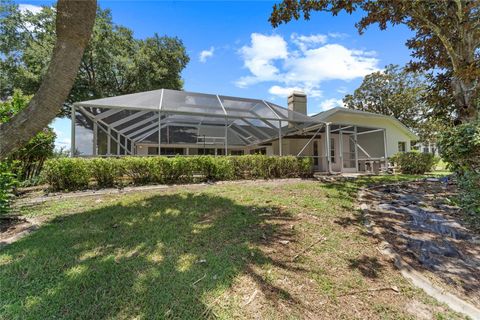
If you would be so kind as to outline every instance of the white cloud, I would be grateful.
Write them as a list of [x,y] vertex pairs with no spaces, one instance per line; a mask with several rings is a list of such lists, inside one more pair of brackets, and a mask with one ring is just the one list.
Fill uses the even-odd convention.
[[[41,12],[43,7],[29,4],[19,4],[18,7],[19,11],[23,14],[25,15],[29,14],[33,14],[35,15]],[[36,29],[35,25],[32,24],[27,22],[26,24],[25,22],[25,27],[28,31],[32,32],[36,30]]]
[[303,35],[299,35],[296,33],[292,33],[291,37],[290,37],[292,42],[296,44],[300,49],[302,51],[306,51],[308,48],[313,47],[320,44],[325,44],[327,41],[327,36],[322,34],[312,35],[307,36]]
[[323,101],[320,104],[320,109],[321,111],[325,111],[336,107],[344,107],[344,104],[342,100],[340,99],[331,98]]
[[242,77],[236,82],[238,87],[243,87],[260,82],[275,80],[280,70],[275,65],[273,61],[287,59],[288,56],[287,43],[281,36],[275,35],[270,36],[254,33],[251,36],[251,45],[242,47],[239,52],[244,61],[244,65],[253,75]]
[[208,50],[204,50],[200,52],[199,57],[200,62],[205,63],[209,57],[210,58],[213,57],[215,49],[216,48],[212,47]]
[[289,49],[287,42],[281,35],[266,35],[254,33],[251,36],[251,44],[240,49],[240,54],[244,61],[244,66],[249,70],[250,74],[242,77],[236,82],[237,86],[244,87],[262,82],[272,82],[269,93],[282,97],[288,95],[287,91],[291,89],[301,89],[311,96],[321,97],[320,87],[322,82],[332,80],[340,80],[347,81],[362,77],[368,74],[380,70],[377,66],[379,61],[375,56],[375,52],[348,48],[342,45],[333,43],[327,43],[328,36],[319,34],[306,36],[293,33],[290,39],[294,49]]
[[23,13],[25,13],[28,11],[34,14],[40,13],[42,9],[42,7],[40,6],[28,4],[19,4],[18,6],[19,10]]
[[320,90],[309,87],[284,87],[276,85],[270,87],[268,92],[273,95],[276,96],[284,98],[289,96],[294,90],[298,91],[302,91],[306,93],[308,97],[312,97],[317,98],[322,96],[322,91]]
[[346,33],[334,32],[330,32],[329,34],[328,32],[328,37],[332,38],[343,39],[348,37],[350,36]]
[[[55,144],[55,148],[58,149],[70,149],[71,145],[71,137],[66,135],[68,134],[62,131],[58,128],[54,127],[54,131],[56,135]],[[82,135],[77,135],[77,137],[80,137]]]
[[305,51],[305,55],[285,61],[286,77],[286,82],[298,81],[316,83],[327,80],[350,80],[361,77],[378,70],[376,66],[379,61],[374,57],[364,56],[360,50],[351,50],[339,44],[328,44],[323,46]]

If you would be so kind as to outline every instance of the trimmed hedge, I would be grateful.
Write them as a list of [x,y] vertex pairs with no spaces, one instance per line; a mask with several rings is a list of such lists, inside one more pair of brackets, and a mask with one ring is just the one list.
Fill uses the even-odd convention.
[[402,152],[394,155],[391,159],[394,163],[400,167],[401,173],[406,174],[423,174],[426,172],[431,171],[436,162],[434,155],[429,153],[409,152]]
[[75,190],[84,189],[88,187],[90,179],[92,175],[91,164],[94,161],[80,158],[58,158],[56,159],[50,159],[45,162],[42,175],[52,190],[72,191]]
[[212,180],[216,181],[227,180],[287,178],[298,177],[310,177],[313,173],[313,163],[311,158],[298,158],[291,156],[281,157],[257,155],[217,157],[208,156],[178,157],[169,158],[160,156],[153,157],[94,158],[90,159],[76,158],[61,158],[51,159],[46,162],[43,172],[44,179],[53,191],[68,191],[91,188],[102,188],[131,183],[138,185],[154,184],[189,183]]

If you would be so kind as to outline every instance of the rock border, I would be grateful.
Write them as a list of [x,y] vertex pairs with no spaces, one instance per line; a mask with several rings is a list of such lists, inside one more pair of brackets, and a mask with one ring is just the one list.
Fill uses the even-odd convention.
[[[401,255],[397,253],[387,241],[381,240],[379,251],[394,262],[395,267],[399,270],[403,277],[410,281],[415,286],[425,291],[430,296],[442,303],[444,303],[453,310],[468,316],[474,319],[480,319],[480,309],[473,305],[463,300],[457,296],[441,288],[433,283],[410,265],[402,259]],[[368,232],[382,239],[379,229],[374,222],[372,216],[369,212],[370,208],[368,202],[365,198],[367,187],[361,187],[357,197],[357,209],[361,211],[362,215],[365,219]],[[383,186],[394,186],[402,184],[400,183],[394,183],[390,184],[386,184]]]

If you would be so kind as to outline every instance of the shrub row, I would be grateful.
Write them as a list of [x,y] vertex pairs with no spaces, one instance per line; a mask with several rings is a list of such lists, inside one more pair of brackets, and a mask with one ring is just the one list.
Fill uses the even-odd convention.
[[292,156],[280,157],[257,155],[218,157],[207,156],[181,157],[168,158],[164,157],[133,157],[111,158],[59,158],[48,160],[45,164],[42,175],[53,191],[68,191],[84,189],[91,187],[103,188],[130,183],[141,185],[159,183],[163,184],[180,183],[190,183],[209,180],[227,180],[284,178],[297,177],[309,177],[313,173],[312,160],[308,158],[297,158]]
[[394,155],[390,160],[400,167],[401,173],[406,174],[423,174],[426,172],[431,171],[435,164],[437,160],[434,155],[429,153],[411,152],[402,152]]

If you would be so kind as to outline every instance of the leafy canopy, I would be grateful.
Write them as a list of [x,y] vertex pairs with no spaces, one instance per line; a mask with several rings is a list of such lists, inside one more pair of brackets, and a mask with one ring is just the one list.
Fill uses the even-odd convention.
[[[6,162],[15,164],[10,166],[10,168],[16,175],[18,179],[22,180],[31,179],[39,174],[45,160],[48,158],[53,156],[56,135],[52,128],[47,127],[35,135],[27,144],[10,155]],[[0,124],[7,122],[16,114],[28,106],[28,105],[32,96],[23,94],[21,90],[15,90],[12,97],[0,103]]]
[[[74,85],[66,103],[156,89],[161,88],[182,89],[183,85],[181,73],[189,61],[184,45],[178,38],[154,35],[145,39],[135,39],[132,30],[114,23],[109,10],[98,9],[92,37],[84,53]],[[2,1],[0,8],[0,98],[4,99],[12,94],[15,88],[21,89],[25,94],[34,94],[39,87],[48,65],[55,41],[55,7],[44,7],[37,15],[27,11],[22,13],[16,4]]]
[[[413,59],[409,65],[410,69],[414,71],[428,71],[437,84],[433,87],[439,90],[452,90],[447,94],[453,97],[457,119],[461,122],[470,121],[478,116],[480,89],[480,0],[420,0],[416,1],[386,0],[284,0],[279,5],[275,4],[269,20],[274,27],[301,17],[308,20],[313,11],[328,12],[335,16],[342,12],[351,13],[359,11],[365,14],[355,25],[361,34],[372,24],[377,24],[382,31],[391,25],[405,24],[414,32],[414,36],[405,43],[412,52]],[[433,95],[440,98],[443,93]],[[450,83],[446,87],[445,82]]]
[[420,107],[424,106],[422,99],[425,94],[426,86],[420,74],[408,72],[397,65],[387,65],[385,70],[372,73],[364,77],[360,87],[355,90],[353,94],[347,94],[343,100],[347,108],[382,114],[395,117],[406,125],[411,128],[415,128],[421,117]]
[[[437,133],[441,129],[442,125],[438,120],[439,116],[434,110],[427,97],[429,93],[429,87],[423,74],[418,72],[410,72],[404,68],[401,68],[397,65],[387,65],[383,71],[375,72],[365,76],[360,86],[351,94],[346,95],[343,100],[346,107],[352,109],[370,112],[392,116],[399,120],[419,135],[422,141],[434,141]],[[447,124],[451,122],[451,114],[442,114],[443,123]]]

